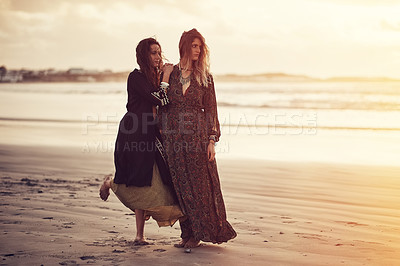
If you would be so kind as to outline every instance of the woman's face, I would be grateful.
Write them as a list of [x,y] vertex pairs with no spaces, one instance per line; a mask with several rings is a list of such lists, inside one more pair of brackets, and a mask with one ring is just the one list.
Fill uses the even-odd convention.
[[200,55],[201,49],[202,44],[199,38],[195,38],[192,43],[191,45],[192,59],[193,61],[197,61],[198,60]]
[[160,67],[161,59],[161,50],[160,46],[156,44],[152,44],[150,47],[150,60],[152,64],[153,67]]

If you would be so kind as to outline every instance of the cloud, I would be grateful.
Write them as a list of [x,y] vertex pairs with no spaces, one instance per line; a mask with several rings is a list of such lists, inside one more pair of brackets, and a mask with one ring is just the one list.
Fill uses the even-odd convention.
[[380,25],[383,30],[394,31],[400,31],[400,22],[394,23],[396,22],[390,23],[388,21],[384,20],[382,20]]
[[201,14],[206,9],[206,5],[199,1],[171,0],[148,0],[144,1],[140,0],[66,0],[34,0],[36,1],[28,0],[0,0],[0,5],[3,10],[7,10],[12,12],[17,11],[29,13],[44,13],[53,12],[61,8],[66,5],[74,6],[78,6],[82,5],[91,6],[103,12],[115,6],[126,6],[136,10],[141,10],[147,8],[154,8],[161,7],[165,11],[162,17],[169,17],[169,10],[174,9],[181,11],[188,14]]
[[312,1],[323,3],[324,2],[331,3],[340,5],[357,6],[387,6],[400,5],[399,1],[397,0],[309,0]]
[[[251,73],[269,71],[286,71],[303,74],[310,74],[338,71],[346,72],[364,68],[365,63],[357,65],[361,58],[368,58],[373,53],[376,61],[370,64],[382,65],[378,58],[390,58],[400,50],[394,48],[400,45],[398,9],[391,1],[363,1],[370,4],[361,5],[361,1],[350,1],[351,5],[346,5],[347,1],[335,0],[285,0],[279,1],[249,0],[245,3],[225,0],[217,1],[151,0],[147,1],[125,0],[36,0],[0,0],[0,63],[15,68],[24,67],[40,68],[47,67],[66,68],[74,66],[117,69],[122,70],[131,69],[135,63],[134,48],[141,39],[155,35],[160,42],[166,57],[176,64],[179,58],[177,45],[182,32],[195,27],[204,35],[211,50],[212,71],[216,73]],[[393,62],[389,71],[395,71]]]
[[51,1],[41,0],[32,1],[26,0],[2,0],[3,6],[3,8],[5,8],[9,11],[15,12],[16,11],[20,11],[30,13],[36,13],[36,12],[40,13],[44,12],[49,11],[58,6],[62,1],[60,0],[55,0]]
[[[212,28],[213,24],[206,18],[210,12],[209,5],[203,5],[199,2],[183,1],[168,1],[154,0],[147,1],[101,0],[70,0],[33,1],[27,0],[0,0],[0,52],[0,62],[19,67],[24,66],[31,67],[35,66],[44,67],[50,66],[59,67],[75,65],[95,67],[96,66],[119,65],[119,69],[128,68],[132,65],[134,48],[139,40],[145,38],[156,35],[161,40],[168,40],[170,45],[163,45],[164,50],[177,51],[177,43],[181,33],[185,30],[200,26]],[[169,56],[172,60],[176,61],[177,57]]]

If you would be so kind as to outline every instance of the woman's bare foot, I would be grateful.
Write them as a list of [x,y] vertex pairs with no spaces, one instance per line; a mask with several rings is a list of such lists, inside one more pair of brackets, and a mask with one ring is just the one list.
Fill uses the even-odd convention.
[[145,239],[144,237],[136,237],[133,243],[133,245],[137,246],[144,245],[149,245],[149,244]]
[[186,242],[186,245],[185,243],[184,248],[188,249],[195,248],[200,246],[200,240],[197,240],[192,237]]
[[103,182],[103,183],[100,188],[99,194],[101,199],[105,201],[107,200],[110,194],[109,189],[110,191],[111,185],[111,178],[110,176],[106,176]]
[[180,248],[184,248],[186,244],[190,239],[191,238],[186,238],[188,239],[180,239],[182,240],[178,243],[173,245],[175,246],[173,247]]

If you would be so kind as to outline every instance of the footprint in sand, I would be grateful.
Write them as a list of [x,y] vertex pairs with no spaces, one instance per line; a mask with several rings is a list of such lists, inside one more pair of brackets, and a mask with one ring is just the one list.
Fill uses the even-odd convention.
[[78,265],[76,261],[72,260],[67,260],[69,261],[65,261],[58,263],[61,265],[67,266]]
[[94,242],[90,244],[85,244],[88,246],[100,246],[103,247],[108,245],[104,242],[102,242],[94,241]]
[[334,222],[339,223],[354,227],[355,226],[369,226],[366,224],[361,224],[356,222],[346,221],[336,221]]
[[291,217],[287,216],[281,216],[280,218],[285,221],[282,221],[282,223],[288,224],[295,223],[298,221],[293,221]]
[[83,260],[92,260],[97,259],[93,256],[81,256],[80,259]]
[[294,234],[298,235],[300,237],[308,239],[315,239],[323,241],[328,241],[325,239],[323,239],[325,236],[318,234],[303,233],[299,233],[295,232]]
[[112,252],[113,253],[125,253],[125,251],[121,250],[114,249]]

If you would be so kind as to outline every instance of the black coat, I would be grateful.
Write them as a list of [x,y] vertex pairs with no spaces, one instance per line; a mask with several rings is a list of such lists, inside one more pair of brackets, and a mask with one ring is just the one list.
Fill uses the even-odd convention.
[[161,142],[161,137],[157,126],[157,122],[153,116],[153,105],[163,106],[169,103],[165,90],[160,88],[154,88],[143,73],[136,69],[128,76],[127,87],[128,95],[127,112],[120,122],[119,129],[115,145],[114,158],[114,162],[116,170],[114,181],[117,184],[125,184],[128,186],[151,186],[153,167],[155,160],[159,169],[161,177],[164,183],[170,185],[171,183],[171,178]]

